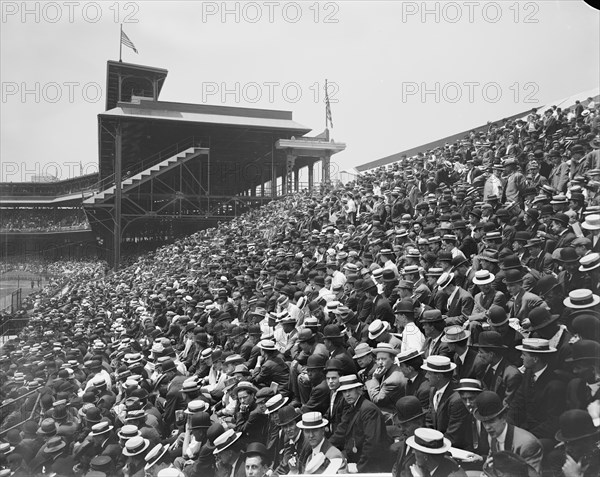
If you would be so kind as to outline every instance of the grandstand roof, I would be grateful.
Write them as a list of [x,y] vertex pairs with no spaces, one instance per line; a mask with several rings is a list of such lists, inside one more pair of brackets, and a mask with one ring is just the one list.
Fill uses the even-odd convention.
[[312,130],[292,120],[292,111],[270,110],[222,106],[156,101],[144,98],[138,98],[136,103],[118,103],[116,108],[99,115],[101,117],[125,117],[143,119],[187,122],[207,124],[290,130],[292,133],[305,134]]

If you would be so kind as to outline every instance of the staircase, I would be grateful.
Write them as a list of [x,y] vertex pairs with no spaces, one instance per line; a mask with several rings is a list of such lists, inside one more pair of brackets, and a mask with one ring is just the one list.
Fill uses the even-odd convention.
[[[209,149],[205,148],[197,147],[192,146],[132,176],[122,180],[122,193],[125,193],[137,187],[151,179],[180,165],[203,154],[208,154]],[[115,193],[115,185],[98,192],[83,201],[84,205],[94,204],[105,201],[113,197]]]

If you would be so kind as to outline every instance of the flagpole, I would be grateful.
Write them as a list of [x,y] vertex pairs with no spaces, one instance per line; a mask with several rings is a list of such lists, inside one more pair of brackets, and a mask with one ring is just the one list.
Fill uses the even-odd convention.
[[120,36],[119,40],[120,44],[119,53],[119,62],[122,62],[122,24],[120,24]]
[[[328,128],[328,122],[327,109],[327,105],[326,103],[325,117],[325,123],[326,131]],[[325,95],[326,101],[327,103],[327,78],[325,81]]]

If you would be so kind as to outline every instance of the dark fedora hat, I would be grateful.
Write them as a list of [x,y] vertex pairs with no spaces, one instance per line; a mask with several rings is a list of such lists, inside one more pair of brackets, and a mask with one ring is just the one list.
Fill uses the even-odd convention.
[[569,218],[566,214],[562,213],[558,213],[553,216],[552,215],[551,221],[560,223],[565,226],[569,226]]
[[556,440],[563,442],[571,442],[590,437],[597,436],[600,432],[600,428],[596,428],[590,415],[586,410],[574,409],[563,412],[559,418],[559,429],[555,436]]
[[317,355],[313,354],[308,357],[307,362],[307,369],[324,369],[326,364],[327,358],[321,355]]
[[472,344],[472,347],[481,348],[507,349],[507,346],[502,343],[502,338],[499,332],[493,331],[482,331],[479,335],[477,344]]
[[267,448],[264,443],[258,442],[252,442],[247,445],[244,455],[247,457],[256,456],[257,455],[268,461],[270,460],[270,454]]
[[503,279],[504,283],[508,284],[519,283],[523,281],[523,274],[521,270],[517,269],[510,269],[505,272],[505,278]]
[[555,322],[559,318],[559,314],[552,315],[548,309],[544,307],[540,306],[533,309],[529,312],[528,317],[531,323],[530,331],[533,331],[541,329]]
[[565,263],[570,263],[579,262],[580,257],[578,255],[576,251],[573,247],[565,247],[561,249],[560,248],[559,257],[559,261]]
[[423,314],[421,318],[421,323],[431,323],[435,322],[444,321],[441,311],[437,310],[438,309],[434,309],[432,310],[426,310]]
[[295,408],[290,405],[285,405],[278,410],[278,425],[282,427],[290,423],[297,421],[301,415],[298,409]]
[[343,334],[338,325],[332,324],[333,325],[328,325],[324,327],[323,334],[323,338],[339,338],[343,337]]
[[408,395],[398,399],[395,405],[396,406],[397,414],[396,413],[397,418],[400,423],[404,423],[426,415],[422,408],[421,404],[419,400],[416,396],[412,395]]
[[483,391],[474,399],[474,404],[475,410],[473,416],[480,421],[488,421],[502,414],[507,408],[502,402],[498,394],[492,391]]
[[367,279],[363,279],[359,284],[359,281],[355,282],[355,290],[358,292],[365,292],[377,286],[375,282],[372,279],[368,278]]
[[565,359],[566,362],[582,362],[580,361],[598,362],[600,359],[600,343],[592,340],[582,339],[577,341],[571,345],[572,355],[570,358]]
[[504,270],[515,269],[520,269],[522,268],[522,264],[517,255],[511,254],[513,255],[507,255],[504,259],[502,264],[500,268]]

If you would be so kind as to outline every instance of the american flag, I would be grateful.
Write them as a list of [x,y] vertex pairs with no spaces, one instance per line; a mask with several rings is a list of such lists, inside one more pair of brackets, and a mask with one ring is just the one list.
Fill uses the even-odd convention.
[[130,48],[136,53],[138,53],[137,49],[133,43],[129,38],[124,31],[121,30],[121,43],[126,46]]
[[329,98],[328,93],[327,80],[325,80],[325,91],[326,111],[326,128],[327,128],[328,123],[333,130],[332,116]]

